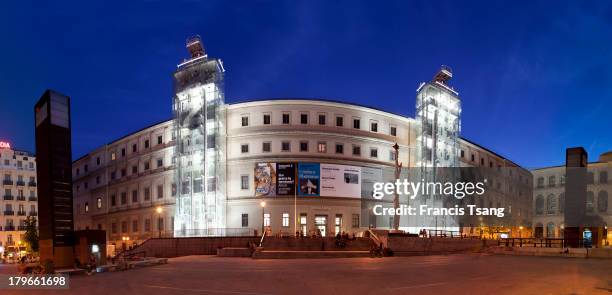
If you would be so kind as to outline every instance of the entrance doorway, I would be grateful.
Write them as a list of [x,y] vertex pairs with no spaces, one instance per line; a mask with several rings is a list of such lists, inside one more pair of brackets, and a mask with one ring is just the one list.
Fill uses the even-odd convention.
[[316,215],[315,218],[315,227],[317,231],[320,231],[321,235],[321,236],[325,237],[326,236],[327,220],[327,215]]

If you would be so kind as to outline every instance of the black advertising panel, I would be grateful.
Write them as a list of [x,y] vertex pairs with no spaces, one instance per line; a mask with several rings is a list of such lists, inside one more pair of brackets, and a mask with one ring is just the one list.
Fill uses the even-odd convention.
[[295,193],[295,183],[296,167],[295,163],[277,163],[277,188],[276,192],[278,196],[285,196],[289,195],[293,196]]

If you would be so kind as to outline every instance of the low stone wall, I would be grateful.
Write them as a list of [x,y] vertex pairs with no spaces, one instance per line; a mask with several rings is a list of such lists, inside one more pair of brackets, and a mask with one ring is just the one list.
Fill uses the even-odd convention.
[[393,251],[395,256],[423,255],[468,252],[477,252],[489,246],[490,242],[486,240],[474,239],[444,238],[431,238],[409,237],[400,237],[388,236],[388,247]]
[[225,247],[227,248],[221,248],[217,250],[217,256],[222,257],[250,257],[252,256],[252,252],[250,248]]
[[196,237],[192,238],[153,238],[146,241],[142,244],[131,250],[125,252],[125,256],[131,254],[149,257],[162,257],[166,258],[193,255],[217,255],[217,248],[236,247],[247,247],[249,242],[255,243],[259,243],[259,237]]
[[491,248],[490,252],[496,254],[527,256],[537,256],[560,257],[590,258],[612,259],[612,248],[557,248],[535,247],[517,247],[519,246],[511,247],[500,246]]

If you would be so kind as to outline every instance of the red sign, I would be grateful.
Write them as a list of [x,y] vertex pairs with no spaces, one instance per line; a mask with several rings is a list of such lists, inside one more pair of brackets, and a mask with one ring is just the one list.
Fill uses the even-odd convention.
[[6,142],[0,141],[0,148],[5,148],[10,149],[11,147],[9,142]]

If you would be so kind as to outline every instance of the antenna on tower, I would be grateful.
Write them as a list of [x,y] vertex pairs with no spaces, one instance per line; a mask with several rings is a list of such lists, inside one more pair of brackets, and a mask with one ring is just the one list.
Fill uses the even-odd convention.
[[186,47],[190,53],[192,58],[196,58],[202,56],[206,55],[205,54],[201,38],[198,34],[187,39],[186,43]]
[[433,81],[443,83],[441,84],[446,84],[446,82],[452,78],[452,72],[451,68],[445,65],[442,65],[440,69],[435,75],[433,79]]

